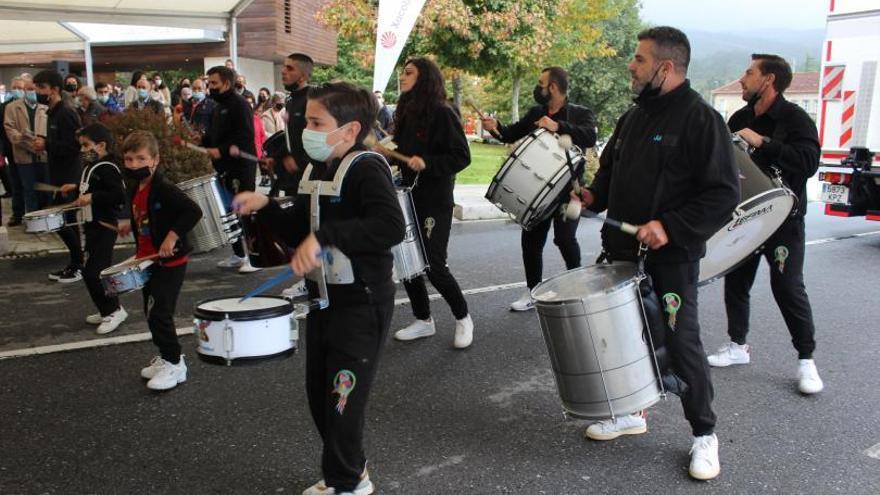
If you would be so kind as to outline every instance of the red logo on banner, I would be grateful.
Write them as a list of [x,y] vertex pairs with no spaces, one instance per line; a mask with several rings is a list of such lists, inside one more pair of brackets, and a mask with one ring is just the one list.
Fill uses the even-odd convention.
[[384,32],[381,37],[381,46],[387,49],[392,48],[396,43],[397,39],[396,35],[392,32]]

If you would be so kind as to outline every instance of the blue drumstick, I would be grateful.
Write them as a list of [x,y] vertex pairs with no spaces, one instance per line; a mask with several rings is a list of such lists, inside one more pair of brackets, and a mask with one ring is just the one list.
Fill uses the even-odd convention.
[[248,293],[239,300],[239,303],[258,295],[286,280],[294,277],[294,271],[289,267],[278,274],[272,277],[262,284]]

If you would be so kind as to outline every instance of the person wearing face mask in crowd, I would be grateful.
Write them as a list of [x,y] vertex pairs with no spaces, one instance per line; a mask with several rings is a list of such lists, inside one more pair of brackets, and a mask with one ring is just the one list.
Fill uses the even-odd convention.
[[[490,132],[496,132],[502,142],[509,143],[516,142],[537,129],[545,129],[559,135],[570,135],[574,145],[585,151],[595,145],[597,137],[596,121],[593,112],[587,108],[570,103],[567,97],[568,75],[561,67],[548,67],[542,71],[533,93],[536,104],[520,121],[508,126],[499,125],[495,118],[487,117],[482,122],[484,129]],[[529,292],[542,281],[543,261],[543,250],[551,224],[554,231],[554,241],[565,261],[566,269],[572,269],[581,266],[580,248],[576,236],[578,220],[569,220],[560,210],[528,230],[523,229],[521,236],[522,256],[526,275],[527,291],[509,306],[512,311],[526,311],[535,308]],[[583,181],[584,160],[575,169],[578,180]],[[572,186],[567,185],[559,196],[566,203]]]
[[164,83],[163,79],[159,73],[154,73],[152,77],[152,91],[161,95],[157,97],[154,94],[153,98],[161,102],[166,107],[171,107],[171,94],[169,89]]
[[122,111],[122,108],[112,93],[112,87],[107,83],[99,82],[95,84],[96,101],[107,109],[110,113],[118,113]]
[[247,97],[245,98],[252,110],[254,130],[255,146],[257,159],[262,158],[263,152],[263,144],[266,139],[266,133],[264,129],[258,106],[255,103],[252,98]]
[[[191,104],[192,94],[191,87],[182,88],[178,96],[178,103],[173,108],[173,118],[175,123],[180,124],[184,121],[184,109],[186,106]],[[190,123],[185,122],[185,126]]]
[[[33,138],[33,150],[38,153],[46,151],[48,159],[48,173],[49,183],[59,187],[64,184],[75,183],[80,178],[81,166],[79,154],[80,147],[76,133],[81,126],[81,122],[77,113],[62,102],[62,90],[63,80],[59,72],[51,70],[43,70],[34,77],[38,103],[48,106],[46,135]],[[61,270],[49,274],[49,279],[64,283],[69,283],[81,280],[81,269],[83,265],[83,253],[78,230],[70,225],[76,223],[76,212],[68,212],[66,221],[67,225],[57,232],[69,252],[70,260],[68,266]],[[66,193],[56,193],[54,204],[66,204],[74,199],[73,195]]]
[[189,78],[185,77],[180,80],[180,81],[176,88],[171,93],[171,106],[176,106],[180,104],[182,90],[186,88],[191,88],[191,82]]
[[35,182],[48,182],[47,156],[45,152],[35,152],[33,139],[37,136],[45,136],[47,131],[47,106],[38,104],[32,76],[26,74],[11,80],[11,95],[15,98],[0,107],[0,116],[2,116],[5,154],[9,163],[13,213],[7,225],[12,226],[20,225],[22,217],[25,213],[38,210],[45,206],[48,199],[45,194],[34,189]]
[[97,93],[92,87],[84,87],[79,89],[77,96],[77,106],[80,117],[84,125],[88,125],[98,122],[102,116],[108,112],[107,108],[97,101]]
[[267,108],[261,115],[263,126],[267,136],[271,136],[277,132],[284,130],[286,125],[286,113],[284,107],[285,94],[277,92],[270,98],[270,104]]
[[[239,151],[255,155],[254,118],[253,110],[244,98],[234,90],[235,78],[235,71],[222,66],[215,66],[208,70],[210,96],[217,104],[211,119],[211,123],[202,140],[202,145],[206,147],[220,182],[230,195],[248,191],[254,191],[256,186],[256,163],[239,156]],[[219,268],[236,268],[241,273],[252,273],[260,270],[251,265],[244,249],[243,235],[233,245],[233,253],[229,258],[218,263]]]
[[235,79],[234,88],[236,92],[246,98],[256,99],[251,91],[247,90],[246,84],[247,82],[245,76],[237,74]]
[[139,110],[137,111],[149,110],[161,115],[166,115],[166,108],[160,101],[153,99],[154,92],[151,91],[151,83],[145,78],[141,78],[136,84],[136,97],[128,108]]
[[186,381],[188,372],[174,324],[174,315],[178,297],[184,281],[189,254],[192,250],[187,240],[187,233],[194,228],[201,218],[202,210],[161,172],[158,140],[150,132],[134,131],[126,137],[121,147],[125,168],[123,172],[126,180],[130,222],[120,223],[119,234],[125,236],[132,232],[136,246],[135,258],[158,257],[148,268],[151,275],[142,289],[143,306],[153,342],[159,350],[159,355],[154,357],[148,366],[141,369],[140,374],[149,389],[157,391],[169,390]]
[[[397,145],[397,151],[411,158],[405,163],[399,163],[404,185],[412,188],[412,197],[429,267],[426,273],[403,283],[416,321],[394,333],[395,340],[406,341],[433,336],[435,331],[425,279],[429,280],[450,307],[455,319],[453,346],[457,349],[467,348],[472,344],[474,324],[461,288],[447,265],[447,251],[452,223],[455,175],[470,164],[471,159],[469,146],[457,111],[447,103],[443,77],[437,64],[425,57],[407,60],[400,78],[401,95],[396,109],[394,125],[394,141]],[[385,152],[384,148],[378,147],[379,152]]]
[[123,101],[124,108],[129,108],[138,98],[138,83],[142,80],[147,80],[147,75],[141,71],[135,71],[132,75],[130,86],[125,89]]
[[[306,328],[306,389],[310,411],[323,444],[320,481],[303,491],[303,495],[325,495],[345,493],[372,494],[375,488],[369,476],[363,442],[366,419],[366,408],[393,313],[395,287],[392,277],[393,258],[389,249],[403,240],[405,227],[387,162],[380,155],[367,151],[363,143],[375,120],[377,104],[369,90],[343,82],[336,82],[309,89],[306,111],[307,126],[302,135],[303,146],[310,159],[307,177],[303,177],[304,192],[298,195],[293,208],[282,209],[277,202],[259,193],[243,193],[235,198],[236,210],[244,216],[254,211],[295,248],[290,265],[296,274],[303,276],[321,265],[321,250],[333,252],[334,266],[349,266],[351,276],[340,281],[328,280],[327,292],[329,307],[309,313]],[[336,179],[343,184],[338,197],[321,194],[319,212],[311,212],[311,195],[320,192],[306,189],[320,181],[325,184]],[[307,289],[312,297],[319,297],[316,279],[310,278]],[[310,228],[311,213],[319,214],[319,227]],[[352,160],[350,168],[342,168],[346,160]]]
[[[707,240],[728,221],[739,200],[739,181],[729,132],[720,115],[691,88],[687,76],[690,54],[690,44],[685,34],[678,29],[662,26],[642,31],[638,36],[638,45],[629,69],[635,105],[622,116],[600,158],[600,166],[592,183],[579,198],[585,208],[597,213],[607,210],[607,217],[637,225],[637,234],[633,236],[606,225],[602,228],[602,259],[612,262],[632,262],[644,255],[644,266],[667,318],[662,332],[672,371],[686,383],[681,389],[682,405],[693,434],[689,475],[700,481],[715,478],[720,472],[717,437],[714,433],[716,418],[711,405],[714,395],[708,363],[701,343],[697,294],[700,260],[705,254]],[[620,436],[646,433],[647,429],[644,412],[595,423],[586,428],[585,437],[597,441],[611,440]]]
[[743,139],[752,149],[751,158],[767,175],[774,176],[778,171],[784,183],[799,196],[797,208],[765,243],[759,256],[754,256],[725,276],[725,297],[730,341],[709,357],[709,364],[715,367],[749,364],[751,348],[746,343],[749,326],[750,291],[762,256],[770,266],[770,281],[772,292],[790,333],[792,343],[798,352],[797,387],[802,394],[815,394],[825,388],[812,358],[815,347],[815,329],[810,302],[805,289],[803,270],[805,259],[805,216],[807,204],[807,180],[815,174],[819,165],[820,147],[816,125],[804,110],[784,98],[783,93],[792,81],[792,72],[788,63],[777,55],[753,54],[751,63],[740,80],[742,95],[747,105],[733,114],[728,122],[729,129]]
[[214,99],[207,97],[205,82],[201,79],[195,79],[192,84],[192,97],[190,101],[184,103],[183,112],[184,119],[188,122],[191,128],[201,137],[208,128],[210,128],[212,117],[216,103]]
[[256,110],[260,115],[269,108],[271,104],[270,101],[271,91],[267,88],[263,87],[258,91],[257,98],[256,106]]
[[128,315],[124,308],[120,305],[118,297],[105,295],[99,273],[113,264],[113,249],[117,239],[118,220],[129,221],[126,209],[126,193],[121,171],[111,155],[114,139],[109,129],[99,122],[82,127],[78,134],[81,161],[84,167],[78,184],[70,183],[61,186],[61,192],[68,194],[80,193],[74,204],[84,208],[82,215],[86,260],[82,275],[89,294],[99,312],[86,317],[86,322],[97,326],[97,334],[106,334],[116,330]]
[[64,82],[64,93],[65,93],[72,98],[75,98],[79,90],[82,86],[79,78],[72,74],[70,74],[65,77]]

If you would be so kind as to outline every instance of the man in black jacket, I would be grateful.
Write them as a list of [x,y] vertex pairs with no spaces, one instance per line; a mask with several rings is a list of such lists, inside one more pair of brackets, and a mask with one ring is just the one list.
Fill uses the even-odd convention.
[[[645,269],[652,279],[654,292],[664,305],[667,318],[664,335],[673,370],[689,387],[682,395],[682,405],[694,435],[689,472],[694,479],[711,479],[719,475],[718,442],[714,432],[716,418],[711,406],[713,392],[709,368],[700,338],[697,297],[700,258],[705,254],[706,242],[729,218],[739,199],[738,180],[734,164],[732,143],[723,120],[690,86],[686,78],[691,46],[684,33],[672,27],[655,27],[640,33],[638,47],[629,68],[636,105],[622,116],[600,159],[600,167],[592,184],[582,195],[583,205],[596,212],[607,210],[608,217],[639,226],[636,238],[606,225],[602,231],[604,255],[612,261],[634,261],[641,253],[640,245],[648,247]],[[596,440],[610,440],[626,434],[645,433],[646,424],[643,412],[593,424],[586,431],[586,437]]]
[[[816,126],[804,110],[784,98],[783,93],[792,80],[792,70],[785,60],[776,55],[754,54],[750,65],[740,80],[743,99],[749,103],[730,117],[728,127],[752,147],[751,159],[768,175],[780,174],[783,181],[798,197],[797,209],[766,242],[761,253],[770,265],[770,277],[772,292],[783,316],[799,356],[797,376],[799,392],[814,395],[824,389],[812,356],[815,346],[812,312],[804,284],[803,269],[805,254],[805,229],[804,218],[807,203],[806,188],[807,179],[816,173],[819,164],[820,148]],[[745,344],[749,326],[749,295],[761,257],[756,255],[725,277],[725,301],[728,319],[728,332],[732,340],[708,358],[710,365],[719,367],[750,363],[749,345]]]
[[306,126],[305,111],[310,78],[314,63],[309,55],[294,53],[287,57],[283,66],[281,75],[284,86],[289,93],[285,106],[287,118],[286,134],[287,138],[287,147],[278,154],[272,157],[274,161],[274,167],[277,179],[272,188],[272,196],[284,191],[287,196],[295,196],[302,173],[309,160],[303,148],[302,141],[302,132]]
[[[567,102],[568,75],[561,67],[548,67],[543,70],[532,93],[537,105],[531,108],[524,118],[508,126],[499,125],[494,118],[482,119],[483,127],[490,132],[497,132],[503,142],[510,143],[517,141],[537,129],[543,128],[560,135],[570,135],[574,144],[584,150],[595,145],[597,134],[595,117],[590,109]],[[558,211],[529,230],[522,230],[521,243],[527,286],[526,294],[510,305],[512,311],[527,311],[534,307],[529,292],[542,281],[542,253],[551,223],[554,229],[554,242],[558,247],[568,270],[581,266],[580,248],[576,238],[578,220],[568,220]],[[560,193],[560,198],[567,200],[572,186],[568,186]],[[583,163],[575,171],[580,177],[583,172]]]
[[[79,155],[80,147],[77,136],[81,123],[76,111],[64,104],[62,98],[63,77],[55,70],[43,70],[34,77],[38,103],[48,106],[47,136],[34,138],[34,151],[38,153],[47,151],[50,183],[57,186],[70,183],[78,183],[81,171]],[[69,251],[70,261],[66,268],[49,274],[50,280],[66,283],[76,282],[82,279],[83,253],[79,231],[69,225],[58,231],[59,236]],[[75,198],[75,194],[56,193],[55,204],[67,203]],[[75,214],[69,213],[65,223],[74,223]]]
[[[202,144],[207,147],[220,180],[231,196],[241,192],[255,190],[256,174],[256,163],[245,159],[238,155],[240,151],[255,155],[255,147],[253,113],[244,98],[234,90],[235,72],[225,67],[217,66],[207,70],[210,96],[217,104],[212,115],[211,124],[203,139]],[[251,273],[259,270],[252,266],[246,256],[241,237],[233,245],[233,254],[229,259],[221,261],[218,266],[222,268],[237,268],[240,273]]]

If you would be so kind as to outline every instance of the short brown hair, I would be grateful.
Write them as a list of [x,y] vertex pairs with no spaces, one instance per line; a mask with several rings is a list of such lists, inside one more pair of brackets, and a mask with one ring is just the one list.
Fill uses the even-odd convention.
[[365,88],[359,87],[347,82],[330,82],[318,87],[310,87],[308,94],[308,99],[317,101],[325,107],[340,127],[350,122],[356,121],[360,123],[361,129],[356,139],[359,144],[370,133],[376,120],[379,109],[378,103],[374,94]]
[[762,74],[767,75],[772,74],[776,77],[773,85],[775,90],[781,94],[790,86],[793,77],[791,67],[785,59],[777,55],[769,54],[752,54],[751,59],[759,62],[758,67]]
[[159,155],[159,146],[158,141],[153,134],[147,131],[139,130],[134,131],[125,138],[122,144],[120,151],[121,154],[132,153],[145,149],[151,156],[155,157]]

